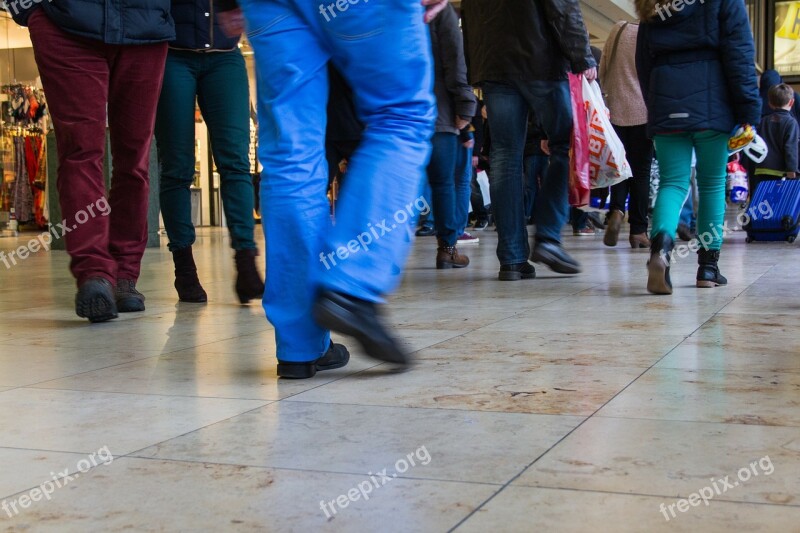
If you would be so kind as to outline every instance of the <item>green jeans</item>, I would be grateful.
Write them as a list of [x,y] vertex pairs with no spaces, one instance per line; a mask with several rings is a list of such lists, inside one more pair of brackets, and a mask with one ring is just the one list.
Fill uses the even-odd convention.
[[696,176],[699,198],[699,207],[696,227],[700,246],[709,250],[720,250],[722,243],[725,208],[725,193],[728,153],[727,146],[729,134],[708,130],[696,132],[655,135],[654,140],[660,172],[660,184],[653,214],[652,239],[658,234],[664,232],[671,236],[675,235],[678,225],[680,212],[689,191],[691,173],[692,151],[696,153]]
[[249,153],[250,133],[249,88],[245,62],[239,50],[205,53],[170,49],[168,54],[163,85],[158,106],[155,131],[160,165],[160,199],[162,215],[169,240],[169,249],[173,251],[191,246],[195,240],[195,231],[191,218],[191,198],[190,187],[195,177],[195,99],[199,106],[211,137],[211,150],[220,178],[222,203],[231,239],[231,247],[237,250],[257,248],[254,241],[254,188],[250,171]]

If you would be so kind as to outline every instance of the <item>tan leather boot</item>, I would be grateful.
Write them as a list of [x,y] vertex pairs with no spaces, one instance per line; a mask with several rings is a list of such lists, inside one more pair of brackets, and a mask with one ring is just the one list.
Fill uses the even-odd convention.
[[612,210],[610,213],[603,241],[606,246],[613,247],[617,245],[621,225],[624,219],[624,213],[618,210]]
[[645,248],[649,248],[651,244],[646,232],[645,233],[635,234],[630,235],[629,240],[630,244],[633,249]]
[[436,269],[463,268],[469,264],[469,259],[466,255],[460,254],[455,246],[448,246],[445,242],[440,239],[436,259]]

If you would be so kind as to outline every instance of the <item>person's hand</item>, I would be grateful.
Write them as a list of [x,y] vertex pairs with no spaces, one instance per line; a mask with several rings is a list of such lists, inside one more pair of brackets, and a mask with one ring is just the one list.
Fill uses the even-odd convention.
[[480,161],[478,156],[473,156],[472,159],[472,166],[473,168],[477,168],[479,164],[479,160]]
[[429,23],[434,20],[437,15],[447,6],[449,0],[421,0],[422,5],[425,6],[426,10],[424,17],[424,22]]
[[549,156],[550,154],[549,145],[549,141],[545,139],[540,141],[540,148],[545,154]]
[[474,139],[471,139],[461,144],[463,147],[469,149],[473,148],[475,143]]
[[597,77],[597,68],[595,67],[591,67],[593,68],[588,69],[583,72],[584,77],[590,82],[595,80]]
[[455,126],[459,131],[463,129],[470,124],[471,120],[462,118],[459,116],[457,116],[455,122]]
[[244,32],[245,26],[245,20],[241,8],[237,8],[233,10],[216,13],[218,21],[225,35],[230,38],[239,37]]

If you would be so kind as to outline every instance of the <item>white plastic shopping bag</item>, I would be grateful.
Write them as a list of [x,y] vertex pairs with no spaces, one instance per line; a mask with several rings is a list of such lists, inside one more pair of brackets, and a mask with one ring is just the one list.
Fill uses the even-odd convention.
[[583,91],[584,99],[590,119],[588,127],[589,137],[590,180],[591,188],[604,188],[614,185],[631,177],[632,173],[630,166],[626,159],[624,146],[614,130],[609,118],[609,112],[604,102],[599,85],[596,81],[589,82],[583,76]]
[[487,173],[484,171],[480,171],[477,175],[477,180],[482,194],[484,206],[487,206],[491,204],[490,191],[490,187]]

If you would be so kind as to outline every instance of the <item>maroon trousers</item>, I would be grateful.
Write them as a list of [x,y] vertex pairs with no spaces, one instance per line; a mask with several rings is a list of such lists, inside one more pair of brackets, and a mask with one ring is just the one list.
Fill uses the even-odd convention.
[[[37,9],[31,16],[28,23],[35,56],[55,130],[59,163],[57,185],[63,220],[55,232],[63,235],[71,259],[70,268],[79,285],[91,277],[102,277],[115,284],[117,279],[137,280],[146,243],[149,181],[149,154],[167,50],[167,43],[140,45],[111,45],[67,33],[51,22],[42,9]],[[107,201],[103,170],[106,120],[110,131],[110,145],[113,164],[111,187]]]

